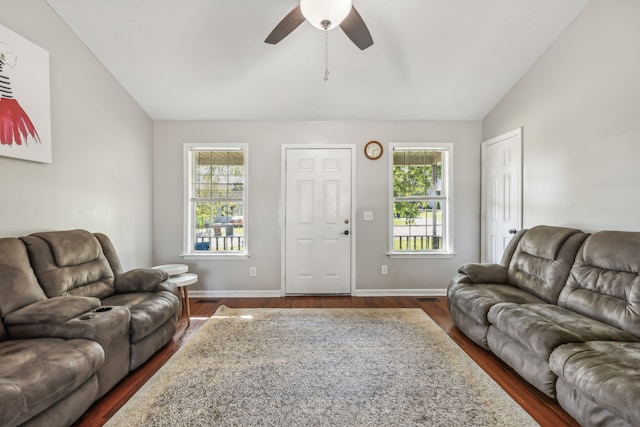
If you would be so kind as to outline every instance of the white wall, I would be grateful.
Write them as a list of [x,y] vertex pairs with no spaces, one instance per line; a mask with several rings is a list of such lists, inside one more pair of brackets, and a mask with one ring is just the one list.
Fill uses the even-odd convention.
[[53,164],[34,163],[0,156],[0,236],[21,236],[35,231],[83,228],[108,234],[114,242],[125,268],[151,265],[152,246],[152,121],[45,2],[40,0],[2,1],[0,8],[0,23],[48,51],[50,58]]
[[[189,261],[190,270],[199,274],[199,282],[192,290],[208,291],[210,295],[241,291],[280,291],[280,212],[281,148],[282,144],[321,143],[357,144],[356,264],[357,290],[400,290],[411,289],[418,293],[442,292],[459,264],[479,260],[479,191],[481,122],[271,122],[196,121],[192,122],[154,122],[154,258],[157,264],[185,262],[179,255],[182,251],[183,207],[183,144],[190,142],[247,142],[250,148],[249,183],[250,260]],[[456,256],[451,259],[391,259],[387,257],[388,179],[388,154],[376,161],[367,160],[363,153],[364,144],[374,138],[385,145],[390,142],[454,142],[455,238]],[[362,222],[363,210],[373,210],[374,222]],[[388,276],[380,276],[380,264],[388,264]],[[257,266],[258,276],[249,278],[249,266]]]
[[483,121],[483,140],[489,139],[522,126],[524,130],[524,227],[542,224],[573,226],[588,231],[607,229],[640,231],[640,55],[640,2],[636,0],[594,0],[582,14]]

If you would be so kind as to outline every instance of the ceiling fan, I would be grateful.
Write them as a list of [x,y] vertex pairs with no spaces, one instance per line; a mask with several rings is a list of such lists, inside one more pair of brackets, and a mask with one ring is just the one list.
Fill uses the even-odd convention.
[[306,20],[316,27],[322,30],[329,30],[339,26],[348,37],[359,49],[364,50],[374,44],[370,33],[362,18],[353,5],[351,0],[301,0],[299,5],[293,8],[265,39],[265,43],[272,44],[277,44],[287,36]]

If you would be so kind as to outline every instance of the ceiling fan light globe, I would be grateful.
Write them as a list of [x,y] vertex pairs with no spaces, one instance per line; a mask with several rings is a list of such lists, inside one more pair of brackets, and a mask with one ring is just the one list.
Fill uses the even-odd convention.
[[352,8],[352,0],[301,0],[300,7],[302,13],[306,20],[319,29],[326,30],[334,28],[340,25],[344,19],[348,16]]

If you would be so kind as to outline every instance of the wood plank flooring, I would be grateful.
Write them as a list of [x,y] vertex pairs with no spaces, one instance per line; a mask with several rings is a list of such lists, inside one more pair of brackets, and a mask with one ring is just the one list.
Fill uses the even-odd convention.
[[76,423],[75,427],[85,427],[102,426],[173,354],[187,342],[216,310],[221,305],[238,308],[421,308],[483,369],[517,402],[539,423],[544,427],[579,426],[576,422],[554,401],[531,386],[500,360],[471,341],[456,328],[450,318],[445,297],[381,297],[304,296],[280,298],[227,298],[219,299],[191,298],[191,324],[188,325],[185,315],[180,319],[177,330],[172,340],[147,362],[127,376],[106,395],[92,406]]

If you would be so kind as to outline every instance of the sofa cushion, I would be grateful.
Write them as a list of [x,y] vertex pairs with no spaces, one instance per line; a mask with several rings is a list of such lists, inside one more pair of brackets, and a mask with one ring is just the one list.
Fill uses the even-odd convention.
[[130,331],[130,335],[131,343],[136,343],[151,334],[168,320],[173,317],[176,317],[177,308],[180,307],[180,300],[172,293],[165,291],[150,293],[146,292],[140,293],[129,293],[117,294],[102,301],[104,305],[121,306],[128,307],[131,314]]
[[566,281],[579,249],[587,235],[579,230],[568,228],[548,226],[537,226],[528,230],[520,240],[509,265],[508,274],[508,282],[533,294],[547,302],[555,303],[560,292]]
[[556,374],[551,371],[548,364],[549,357],[553,350],[562,344],[592,340],[613,340],[636,341],[635,337],[622,331],[600,322],[551,304],[524,304],[500,303],[489,309],[488,318],[491,324],[487,334],[487,342],[490,350],[499,357],[530,383],[551,398],[556,398]]
[[562,344],[583,342],[595,340],[628,341],[639,341],[634,336],[611,326],[561,307],[549,304],[524,304],[502,303],[494,306],[489,310],[488,317],[491,324],[502,333],[523,345],[544,360],[548,360],[552,351]]
[[115,248],[113,244],[108,236],[102,233],[94,233],[94,235],[99,242],[102,248],[103,252],[109,263],[115,275],[121,274],[124,271],[120,261],[119,257]]
[[8,326],[13,325],[36,324],[42,324],[47,325],[52,323],[57,324],[61,324],[84,313],[86,313],[100,306],[100,300],[96,298],[86,297],[55,297],[26,306],[10,314],[5,317],[5,322]]
[[89,232],[85,230],[69,230],[61,232],[60,231],[35,233],[33,235],[41,238],[49,243],[57,265],[60,267],[74,266],[98,259],[101,254],[101,247],[97,239]]
[[550,260],[554,260],[558,257],[563,246],[569,237],[579,232],[579,230],[568,228],[542,225],[531,228],[523,237],[520,243],[521,253],[529,254],[539,258]]
[[147,268],[140,268],[138,269],[130,270],[124,273],[118,274],[115,278],[115,288],[118,293],[135,292],[150,292],[154,290],[159,283],[168,279],[169,277],[168,273],[160,270]]
[[577,256],[575,264],[558,300],[558,304],[626,331],[640,338],[640,255],[640,232],[624,232],[602,231],[589,236]]
[[490,326],[487,335],[487,342],[490,350],[504,362],[512,368],[529,383],[550,397],[555,398],[555,389],[557,376],[549,369],[547,360],[542,358],[537,354],[533,352],[520,341],[512,339],[510,336],[503,333],[494,326]]
[[558,402],[566,412],[574,418],[578,422],[580,426],[589,426],[594,427],[598,426],[607,427],[637,427],[637,425],[632,425],[618,415],[601,405],[595,402],[576,389],[561,378],[556,376],[556,397]]
[[468,337],[483,348],[488,349],[487,336],[489,325],[487,318],[487,313],[492,306],[501,302],[534,303],[543,303],[543,301],[529,293],[514,286],[505,284],[496,284],[482,283],[476,284],[468,283],[469,276],[459,274],[453,278],[447,289],[448,305],[452,320],[461,331]]
[[458,272],[467,276],[472,283],[490,283],[503,284],[507,283],[508,275],[508,269],[498,264],[489,264],[467,263],[458,268]]
[[544,303],[544,301],[529,293],[514,286],[502,284],[472,284],[461,283],[452,285],[448,289],[448,293],[452,306],[453,304],[469,317],[478,323],[488,326],[489,322],[486,318],[490,308],[496,304],[503,302],[511,302],[520,304],[529,303]]
[[104,353],[101,346],[93,341],[80,339],[68,340],[51,338],[46,339],[11,340],[0,343],[0,402],[0,425],[14,425],[19,424],[44,410],[69,394],[93,376],[104,360]]
[[640,343],[596,341],[580,344],[569,344],[558,347],[551,355],[549,362],[552,370],[562,379],[592,401],[603,406],[633,425],[640,425]]
[[[114,294],[114,275],[97,239],[91,233],[80,230],[71,230],[43,233],[37,233],[21,238],[27,248],[33,269],[41,287],[49,297],[66,296],[81,296],[101,298]],[[79,255],[71,255],[73,247],[66,242],[76,242],[75,249]]]
[[47,297],[38,283],[35,275],[31,267],[29,258],[25,246],[19,239],[13,238],[0,238],[0,311],[3,317],[12,312],[25,306],[38,301],[46,300]]
[[522,238],[529,230],[524,228],[517,231],[511,238],[505,248],[502,256],[500,261],[500,265],[506,269],[509,267],[511,260],[517,249],[519,243]]

